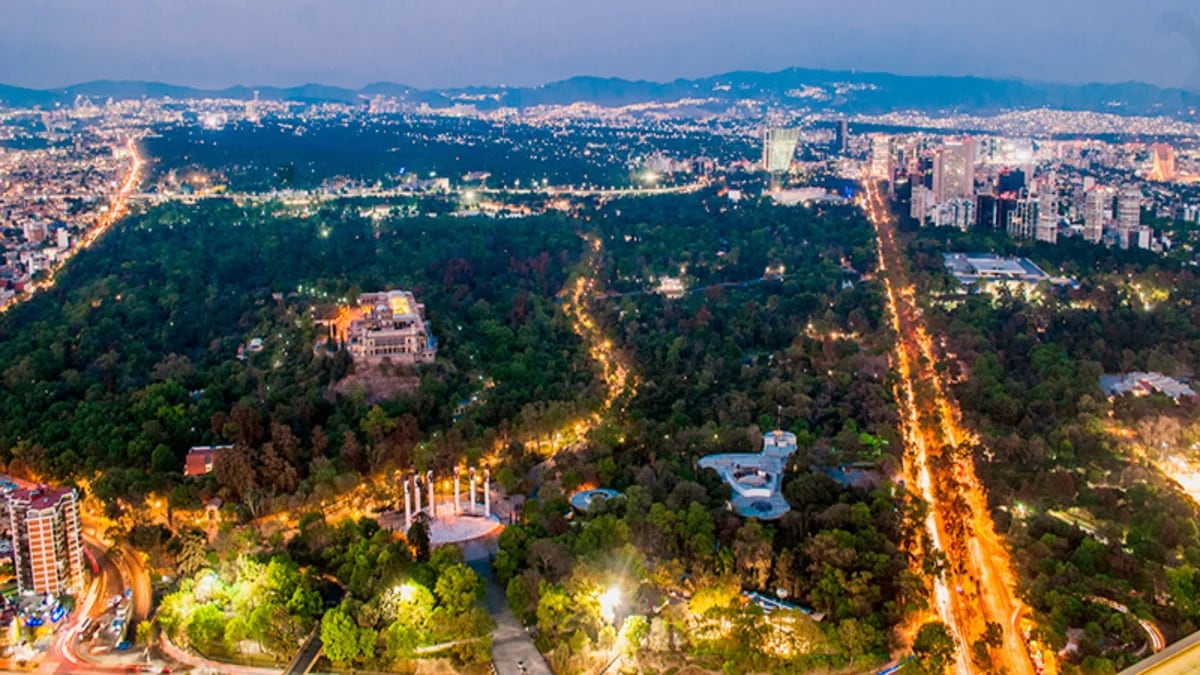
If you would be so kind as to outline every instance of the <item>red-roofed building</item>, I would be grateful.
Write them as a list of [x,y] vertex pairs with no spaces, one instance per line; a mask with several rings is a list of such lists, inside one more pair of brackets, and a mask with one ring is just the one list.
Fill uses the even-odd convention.
[[212,472],[215,455],[222,450],[232,448],[232,445],[223,445],[219,446],[195,446],[190,449],[185,461],[184,475],[191,477],[205,475]]

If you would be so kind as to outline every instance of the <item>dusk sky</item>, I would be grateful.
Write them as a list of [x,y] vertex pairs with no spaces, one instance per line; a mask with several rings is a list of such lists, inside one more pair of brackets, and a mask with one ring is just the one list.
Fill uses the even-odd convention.
[[49,88],[94,79],[144,79],[211,87],[244,84],[288,85],[309,82],[354,86],[384,80],[425,87],[473,84],[536,84],[581,74],[660,80],[714,74],[736,69],[777,70],[792,66],[874,70],[911,74],[968,74],[1070,82],[1138,80],[1200,90],[1200,10],[1194,0],[1010,0],[999,2],[940,0],[754,0],[440,0],[429,2],[406,0],[6,0],[0,23],[0,83]]

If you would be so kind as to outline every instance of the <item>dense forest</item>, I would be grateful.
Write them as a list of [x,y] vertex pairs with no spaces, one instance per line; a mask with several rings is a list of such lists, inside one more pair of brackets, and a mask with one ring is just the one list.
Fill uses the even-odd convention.
[[[159,178],[174,174],[177,180],[191,185],[187,175],[196,171],[235,191],[317,188],[334,178],[390,186],[411,178],[450,177],[456,183],[469,172],[486,172],[488,186],[526,187],[532,184],[626,186],[638,184],[638,174],[649,157],[658,153],[676,159],[702,156],[727,162],[754,155],[751,140],[742,136],[645,124],[630,127],[576,124],[570,134],[555,126],[414,115],[362,116],[352,115],[312,120],[300,126],[293,120],[266,119],[262,124],[239,123],[214,129],[187,122],[161,127],[146,143]],[[211,186],[212,180],[191,186]]]
[[[359,216],[353,205],[334,206],[304,218],[275,206],[239,207],[225,201],[193,206],[164,206],[125,222],[99,244],[77,257],[52,289],[0,318],[0,360],[4,381],[0,443],[6,462],[65,477],[105,470],[95,489],[102,494],[134,495],[163,487],[182,467],[182,456],[192,444],[234,442],[284,471],[264,471],[280,483],[261,487],[282,494],[293,493],[306,476],[416,461],[422,465],[462,452],[465,439],[504,433],[528,405],[559,401],[573,406],[592,380],[590,367],[554,299],[583,246],[571,224],[561,215],[512,220],[421,218],[374,223]],[[371,419],[372,406],[360,393],[332,387],[354,369],[346,354],[313,348],[324,332],[312,316],[359,289],[411,288],[424,303],[441,347],[438,364],[407,376],[412,394],[389,401]],[[456,402],[479,390],[484,377],[495,383],[470,419],[451,428]],[[266,349],[241,361],[234,355],[251,337],[262,337]],[[381,415],[404,424],[373,424]],[[416,444],[441,429],[433,443]]]
[[[162,206],[128,219],[64,270],[56,286],[0,318],[3,404],[15,413],[0,420],[0,443],[9,470],[82,479],[116,513],[154,491],[178,509],[223,495],[242,520],[287,508],[298,514],[380,469],[448,466],[498,452],[497,483],[511,495],[525,496],[519,522],[502,535],[494,569],[516,615],[531,625],[552,662],[565,672],[588,668],[619,642],[650,667],[692,664],[731,669],[856,668],[888,661],[896,645],[893,628],[926,602],[928,563],[910,558],[900,545],[920,509],[891,479],[899,450],[887,363],[889,344],[870,226],[850,207],[786,208],[755,200],[733,203],[714,190],[691,195],[578,203],[571,213],[509,219],[398,215],[371,220],[349,199],[312,210],[221,201]],[[339,645],[328,655],[341,666],[390,667],[447,638],[446,625],[482,636],[490,624],[473,609],[478,580],[410,538],[400,543],[368,519],[341,525],[316,514],[301,517],[291,540],[251,541],[256,529],[225,529],[199,560],[191,534],[135,524],[127,539],[175,561],[181,578],[163,624],[178,639],[220,657],[250,639],[272,654],[274,637],[232,620],[238,602],[300,635],[317,621]],[[375,374],[397,386],[374,400],[356,382],[367,376],[327,336],[318,319],[359,290],[407,287],[424,303],[441,346],[436,363],[415,369],[384,365]],[[792,510],[775,523],[743,519],[728,509],[729,488],[695,461],[711,452],[755,452],[773,427],[795,431],[800,441],[782,483]],[[632,384],[585,441],[547,459],[539,439],[569,420],[594,413],[611,392],[564,304],[563,290],[588,273],[599,283],[584,301],[611,349],[632,369]],[[183,452],[200,443],[232,443],[209,477],[184,480],[180,474]],[[587,513],[572,514],[566,496],[586,484],[613,487],[625,496]],[[314,608],[315,573],[335,578],[348,594],[336,609]],[[620,585],[628,621],[618,624],[599,610],[597,588]],[[787,599],[798,609],[764,613],[741,595],[744,590]],[[681,275],[689,290],[673,299],[654,292],[654,276]],[[487,643],[470,642],[453,658],[474,661]],[[238,348],[257,336],[265,349],[238,359]],[[407,589],[403,608],[383,602],[396,587]]]
[[[882,302],[879,285],[871,279],[874,262],[871,228],[856,211],[772,207],[765,203],[738,206],[712,197],[617,201],[603,206],[589,221],[603,242],[608,281],[624,295],[602,295],[594,302],[618,348],[631,355],[640,382],[618,429],[598,435],[581,454],[560,456],[542,470],[539,495],[527,506],[525,526],[505,529],[495,567],[515,613],[535,627],[554,667],[576,673],[594,650],[612,642],[591,598],[606,579],[622,579],[637,608],[662,607],[634,631],[640,662],[654,667],[690,662],[731,671],[853,667],[884,660],[892,648],[892,626],[925,601],[925,581],[898,545],[913,505],[888,482],[899,446],[888,384],[886,331],[881,334]],[[725,508],[730,491],[713,472],[696,470],[696,459],[712,452],[757,452],[762,432],[778,427],[796,431],[802,443],[785,478],[784,492],[794,509],[773,524],[743,519]],[[799,612],[757,613],[740,607],[742,589],[777,594],[819,613],[820,623]],[[566,494],[583,484],[614,486],[625,495],[568,520]],[[657,274],[676,273],[683,266],[693,286],[677,300],[633,290]],[[762,279],[767,267],[787,269],[782,278]],[[847,480],[857,466],[862,481]]]

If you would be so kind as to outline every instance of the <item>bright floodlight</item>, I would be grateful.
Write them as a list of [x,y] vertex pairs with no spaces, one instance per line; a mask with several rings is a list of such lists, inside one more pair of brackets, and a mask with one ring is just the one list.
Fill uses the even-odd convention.
[[615,617],[615,611],[620,601],[620,590],[615,586],[609,586],[599,597],[601,613],[605,620],[612,621]]
[[399,596],[402,602],[410,602],[414,599],[415,593],[415,589],[411,583],[405,582],[407,583],[397,586],[393,589]]

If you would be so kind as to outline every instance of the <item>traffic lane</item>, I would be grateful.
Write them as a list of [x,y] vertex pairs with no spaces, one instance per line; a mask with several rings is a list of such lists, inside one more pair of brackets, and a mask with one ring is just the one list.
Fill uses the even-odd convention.
[[110,609],[111,605],[110,601],[115,596],[123,596],[125,586],[119,569],[110,558],[106,549],[100,548],[90,542],[84,545],[93,553],[100,571],[100,576],[102,583],[98,597],[89,614],[92,618],[96,618]]

